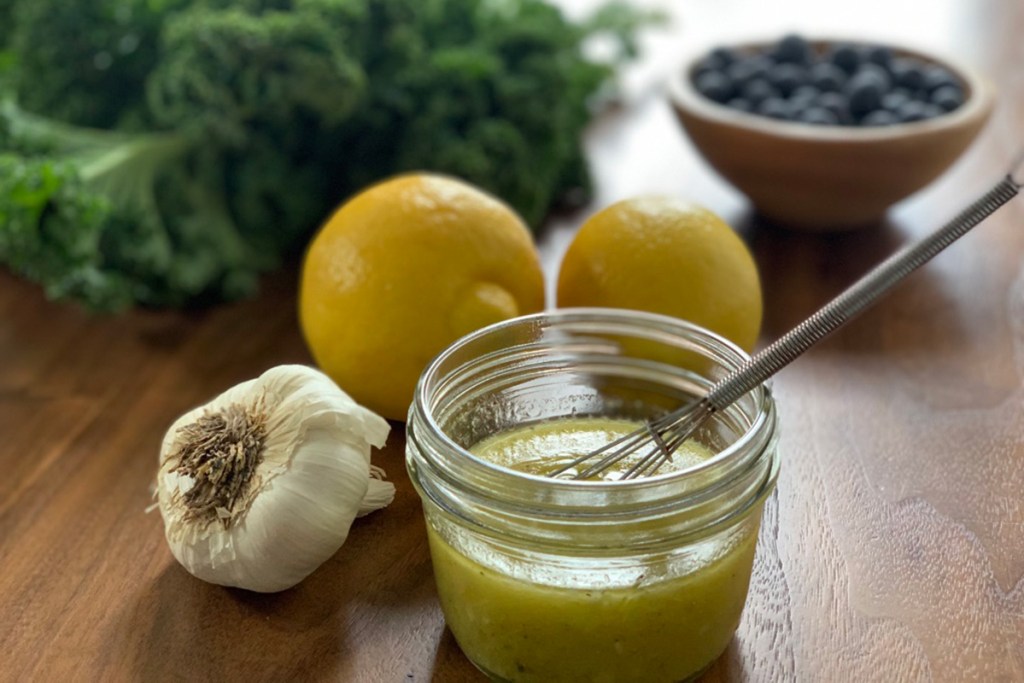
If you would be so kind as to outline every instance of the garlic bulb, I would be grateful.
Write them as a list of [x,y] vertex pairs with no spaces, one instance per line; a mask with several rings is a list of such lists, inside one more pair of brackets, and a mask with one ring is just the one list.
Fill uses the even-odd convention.
[[157,481],[157,496],[168,542],[175,558],[193,575],[209,582],[264,592],[281,591],[297,584],[339,549],[356,517],[388,505],[394,497],[394,485],[381,480],[384,471],[370,465],[370,447],[383,447],[390,427],[384,419],[356,403],[321,372],[302,365],[284,365],[269,370],[256,379],[235,386],[208,403],[183,415],[169,429],[162,444]]

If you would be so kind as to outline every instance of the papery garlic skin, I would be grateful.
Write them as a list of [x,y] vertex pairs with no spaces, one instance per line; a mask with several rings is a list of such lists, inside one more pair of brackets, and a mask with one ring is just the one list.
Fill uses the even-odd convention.
[[[356,403],[323,373],[300,364],[274,367],[256,379],[235,386],[208,403],[183,415],[169,429],[162,444],[157,481],[158,504],[165,524],[165,534],[173,555],[191,573],[204,581],[262,592],[282,591],[297,584],[337,551],[346,539],[354,517],[388,505],[394,497],[394,485],[380,480],[378,467],[371,477],[370,450],[384,445],[390,427],[384,419]],[[261,459],[245,493],[231,511],[219,510],[221,519],[192,518],[182,496],[196,480],[175,471],[182,448],[182,428],[209,414],[216,414],[236,404],[262,419],[265,436]]]

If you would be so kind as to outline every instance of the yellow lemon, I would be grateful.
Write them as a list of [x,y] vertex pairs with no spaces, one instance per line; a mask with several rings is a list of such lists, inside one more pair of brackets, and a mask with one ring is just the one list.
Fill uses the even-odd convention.
[[557,302],[560,307],[593,306],[634,309],[669,315],[695,323],[720,334],[749,352],[756,344],[762,320],[762,296],[756,263],[742,240],[726,223],[707,209],[672,198],[646,197],[621,201],[595,214],[580,228],[562,261],[557,288]]
[[390,419],[405,420],[417,380],[429,360],[457,338],[488,324],[543,309],[544,301],[543,277],[537,250],[524,223],[508,206],[482,191],[453,178],[427,174],[409,174],[376,184],[346,202],[330,217],[309,246],[302,268],[299,299],[300,323],[306,342],[317,364],[357,401]]

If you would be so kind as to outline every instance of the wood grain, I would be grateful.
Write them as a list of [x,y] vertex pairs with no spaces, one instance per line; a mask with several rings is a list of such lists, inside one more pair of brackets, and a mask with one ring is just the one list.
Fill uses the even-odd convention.
[[[2,272],[0,278],[0,681],[219,681],[480,682],[446,630],[436,600],[418,500],[405,474],[400,424],[376,458],[399,488],[392,507],[358,521],[343,549],[296,589],[268,597],[215,587],[193,579],[169,556],[158,513],[147,514],[159,440],[176,415],[276,363],[310,361],[297,330],[294,305],[296,268],[270,276],[259,299],[200,313],[137,312],[118,318],[92,318],[68,306],[47,303],[37,289]],[[739,632],[706,681],[1024,681],[1024,209],[1020,201],[1008,206],[861,318],[783,373],[774,383],[782,422],[783,470],[765,516],[748,605]],[[893,210],[884,224],[865,232],[832,236],[789,233],[765,224],[693,154],[663,99],[641,88],[639,98],[595,123],[587,141],[600,190],[592,208],[638,193],[664,192],[701,201],[728,219],[752,245],[763,275],[766,300],[765,340],[780,335],[901,243],[940,224],[998,177],[1024,131],[1024,7],[1016,0],[912,2],[872,0],[843,7],[801,0],[767,3],[725,0],[684,5],[683,24],[651,42],[662,51],[742,33],[804,28],[902,38],[955,53],[991,76],[1001,93],[994,118],[968,153],[938,183]],[[540,239],[550,282],[562,252],[587,211],[553,220]]]

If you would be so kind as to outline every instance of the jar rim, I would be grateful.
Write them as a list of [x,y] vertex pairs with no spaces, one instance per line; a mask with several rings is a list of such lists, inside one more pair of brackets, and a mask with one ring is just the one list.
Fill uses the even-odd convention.
[[454,440],[442,427],[433,411],[424,409],[430,404],[431,381],[437,377],[440,369],[457,353],[476,342],[507,329],[532,323],[567,323],[594,320],[653,326],[672,331],[696,334],[731,356],[737,365],[749,359],[749,354],[733,342],[706,328],[683,319],[639,310],[590,307],[575,307],[549,310],[517,317],[491,324],[468,334],[455,341],[431,360],[418,381],[410,414],[409,424],[418,406],[417,422],[422,423],[443,446],[478,466],[501,476],[508,476],[553,490],[566,489],[597,491],[637,490],[660,486],[666,483],[695,478],[737,457],[751,447],[751,443],[762,436],[770,419],[774,433],[775,412],[770,387],[762,385],[753,390],[758,413],[741,434],[705,461],[683,469],[630,480],[580,480],[556,478],[514,470],[478,457]]

